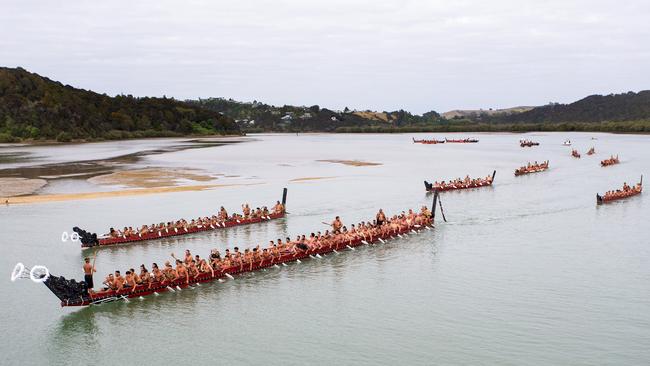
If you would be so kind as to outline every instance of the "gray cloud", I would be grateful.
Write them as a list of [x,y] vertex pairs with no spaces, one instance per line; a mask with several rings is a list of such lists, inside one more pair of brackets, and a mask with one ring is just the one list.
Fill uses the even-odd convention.
[[260,100],[275,104],[297,104],[389,110],[403,108],[417,112],[463,108],[482,108],[571,101],[590,94],[647,89],[650,85],[650,26],[650,4],[645,1],[365,1],[299,1],[295,0],[226,2],[210,1],[115,1],[103,3],[89,1],[43,2],[0,0],[0,59],[4,66],[20,66],[68,84],[109,94],[164,95],[185,98],[221,96],[244,100]]

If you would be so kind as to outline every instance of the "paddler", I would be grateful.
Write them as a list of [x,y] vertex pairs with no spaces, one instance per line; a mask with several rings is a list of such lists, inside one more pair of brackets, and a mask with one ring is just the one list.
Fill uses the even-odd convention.
[[125,278],[121,276],[121,274],[119,270],[117,270],[116,272],[115,270],[114,283],[114,288],[115,292],[117,292],[121,291],[124,287],[125,282]]
[[176,267],[175,269],[176,275],[173,281],[181,280],[185,280],[186,283],[189,283],[189,278],[188,271],[186,267],[183,263],[183,262],[177,259],[176,260]]
[[192,262],[193,258],[192,254],[191,254],[190,250],[186,249],[185,252],[184,263],[186,266],[190,264]]
[[105,290],[110,290],[115,288],[114,279],[114,277],[112,273],[106,277],[106,278],[103,283],[105,286]]

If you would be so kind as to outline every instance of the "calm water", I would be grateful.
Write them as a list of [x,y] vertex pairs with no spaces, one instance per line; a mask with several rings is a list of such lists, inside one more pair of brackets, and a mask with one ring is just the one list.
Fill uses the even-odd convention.
[[[144,166],[201,168],[211,172],[241,176],[240,180],[261,184],[173,194],[0,207],[0,230],[4,232],[0,308],[0,351],[5,364],[168,364],[174,362],[198,364],[356,364],[645,365],[650,364],[650,194],[597,208],[594,194],[638,180],[641,173],[650,174],[650,136],[550,133],[478,135],[479,144],[412,145],[411,135],[287,135],[257,136],[246,143],[167,152],[145,156],[137,163]],[[46,265],[54,274],[80,278],[82,257],[93,252],[81,252],[77,244],[60,242],[61,233],[76,225],[95,231],[215,212],[221,204],[234,211],[244,200],[255,205],[270,204],[280,198],[282,187],[289,187],[288,218],[276,222],[189,237],[99,250],[97,265],[99,274],[167,260],[171,251],[179,254],[186,248],[205,256],[211,248],[254,245],[273,239],[326,229],[321,223],[339,214],[347,224],[372,217],[379,207],[390,213],[429,204],[432,198],[424,192],[423,180],[447,179],[464,175],[485,176],[497,169],[495,187],[461,192],[447,192],[441,197],[449,223],[439,222],[435,231],[283,267],[159,296],[83,309],[63,309],[46,287],[27,281],[9,282],[9,274],[16,262]],[[111,156],[122,149],[137,153],[139,141],[32,149],[46,162]],[[550,160],[550,171],[515,178],[512,171],[529,160]],[[379,166],[356,167],[322,162],[318,159],[354,159],[383,163]],[[577,159],[570,157],[570,148],[560,145],[567,137],[583,153],[593,145],[598,154]],[[602,169],[598,161],[617,152],[623,163]],[[524,136],[541,142],[539,147],[521,149],[516,142]],[[163,147],[174,142],[160,140],[144,146]],[[290,182],[303,177],[325,177],[329,179]]]

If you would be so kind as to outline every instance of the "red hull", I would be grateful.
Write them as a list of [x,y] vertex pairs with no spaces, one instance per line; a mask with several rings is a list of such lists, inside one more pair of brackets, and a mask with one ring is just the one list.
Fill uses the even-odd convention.
[[514,175],[517,176],[535,173],[544,171],[548,170],[548,167],[544,167],[544,168],[533,169],[529,170],[515,170],[515,171]]
[[446,139],[444,140],[448,143],[478,143],[479,141],[480,140],[472,139]]
[[417,140],[413,139],[414,144],[415,143],[426,144],[442,144],[446,142],[443,140]]
[[[445,191],[469,189],[485,187],[488,187],[492,185],[492,182],[488,183],[480,184],[465,186],[457,186],[453,187],[449,186],[444,188],[440,188],[436,189],[440,192]],[[428,189],[428,191],[432,191],[435,189]]]
[[[200,232],[211,231],[235,226],[239,226],[263,222],[284,217],[285,213],[280,213],[278,214],[270,214],[268,219],[257,218],[253,219],[232,220],[224,222],[222,226],[207,226],[191,228],[187,230],[183,229],[164,231],[157,233],[149,233],[142,235],[123,236],[116,238],[105,238],[99,239],[99,245],[104,246],[121,244],[158,239],[175,236],[186,235]],[[90,245],[82,244],[83,248],[93,247]]]
[[[233,275],[241,273],[254,271],[280,264],[308,258],[317,254],[321,255],[333,252],[336,250],[345,250],[347,246],[354,247],[362,245],[362,239],[360,238],[348,243],[339,243],[329,247],[303,253],[283,255],[271,264],[270,260],[253,263],[252,269],[250,264],[244,264],[242,268],[238,266],[225,269],[219,272],[215,271],[214,277],[209,273],[205,273],[201,274],[196,278],[190,280],[189,284],[184,281],[178,281],[162,285],[157,283],[150,290],[147,285],[140,285],[134,290],[124,290],[117,292],[111,290],[98,292],[94,293],[92,301],[81,299],[75,302],[69,301],[62,301],[60,306],[83,306],[126,298],[131,298],[150,295],[154,293],[165,292],[178,287],[182,289],[194,284],[214,281],[214,280],[226,277],[226,274]],[[413,230],[419,230],[414,227],[400,230],[399,234],[407,233]],[[382,239],[389,239],[398,235],[394,234],[382,237]],[[378,236],[371,241],[366,241],[370,244],[379,241]]]
[[642,189],[638,191],[631,191],[627,193],[624,195],[609,197],[600,196],[600,199],[598,203],[606,203],[618,200],[624,199],[635,196],[642,193]]
[[618,164],[620,163],[618,159],[614,161],[601,161],[601,166],[604,167]]

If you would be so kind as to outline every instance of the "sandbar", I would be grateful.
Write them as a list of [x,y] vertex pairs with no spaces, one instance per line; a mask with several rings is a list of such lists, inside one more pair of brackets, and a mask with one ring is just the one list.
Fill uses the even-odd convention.
[[181,180],[188,180],[198,182],[208,182],[218,179],[215,176],[207,174],[201,171],[186,169],[147,168],[143,169],[117,171],[112,173],[93,177],[87,180],[91,183],[103,185],[119,185],[134,188],[160,188],[180,185]]
[[31,195],[12,197],[0,197],[0,204],[11,204],[40,203],[60,201],[66,201],[117,197],[134,196],[165,193],[191,191],[199,191],[222,187],[253,185],[251,184],[213,184],[209,185],[195,185],[168,187],[164,187],[140,189],[128,189],[116,191],[61,194]]
[[333,176],[331,177],[305,177],[292,179],[288,182],[301,182],[326,179],[330,179],[337,178]]
[[[0,179],[0,197],[6,197],[26,195],[32,194],[47,184],[47,180],[43,179],[35,179],[12,177],[5,177]],[[2,202],[6,201],[3,198]]]
[[323,162],[336,163],[351,166],[374,166],[383,165],[380,163],[371,162],[367,162],[356,160],[344,160],[332,159],[329,159],[325,160],[316,160],[319,162]]

